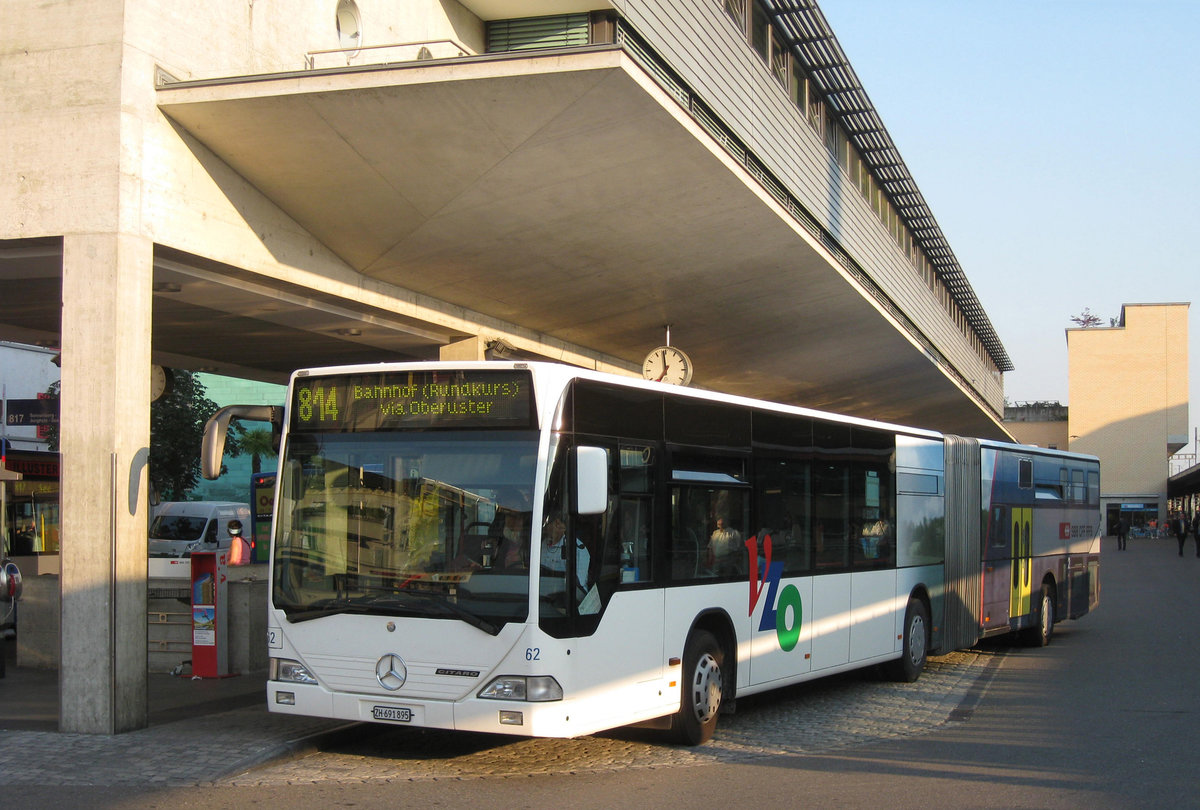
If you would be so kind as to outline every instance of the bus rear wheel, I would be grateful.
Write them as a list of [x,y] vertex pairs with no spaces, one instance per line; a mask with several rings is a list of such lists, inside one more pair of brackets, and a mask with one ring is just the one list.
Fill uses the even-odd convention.
[[918,679],[926,663],[928,643],[928,613],[923,602],[915,597],[910,597],[906,610],[903,629],[902,654],[898,660],[890,662],[886,668],[888,676],[893,680],[900,682],[913,682]]
[[694,746],[702,744],[710,740],[714,732],[723,696],[724,681],[721,667],[724,661],[724,653],[715,637],[707,631],[699,630],[690,635],[685,646],[683,661],[683,680],[680,711],[672,718],[671,734],[674,739],[682,744]]
[[1052,586],[1046,581],[1042,586],[1037,612],[1034,617],[1035,621],[1033,625],[1020,631],[1020,640],[1028,646],[1039,647],[1044,647],[1049,644],[1053,634],[1054,616],[1054,594]]

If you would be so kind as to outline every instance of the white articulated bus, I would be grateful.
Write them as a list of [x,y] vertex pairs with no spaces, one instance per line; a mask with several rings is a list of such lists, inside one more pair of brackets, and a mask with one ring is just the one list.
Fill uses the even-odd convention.
[[570,737],[635,723],[670,729],[677,740],[696,745],[711,737],[720,710],[744,696],[857,667],[881,665],[898,680],[916,680],[929,653],[970,646],[987,634],[1018,631],[1034,644],[1048,643],[1055,621],[1084,614],[1098,602],[1099,465],[1093,457],[936,433],[550,364],[483,362],[366,365],[300,370],[291,377],[286,408],[230,406],[210,420],[205,440],[205,475],[218,471],[229,419],[270,419],[282,435],[271,552],[269,709],[276,712],[484,732]]

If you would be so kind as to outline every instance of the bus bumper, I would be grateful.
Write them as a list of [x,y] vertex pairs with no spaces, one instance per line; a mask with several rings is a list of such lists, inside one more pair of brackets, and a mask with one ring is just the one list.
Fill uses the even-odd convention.
[[271,712],[401,726],[505,734],[524,736],[567,737],[590,733],[593,729],[571,729],[569,700],[538,703],[478,699],[473,697],[458,701],[406,700],[400,698],[329,692],[320,686],[285,682],[267,681],[268,708]]

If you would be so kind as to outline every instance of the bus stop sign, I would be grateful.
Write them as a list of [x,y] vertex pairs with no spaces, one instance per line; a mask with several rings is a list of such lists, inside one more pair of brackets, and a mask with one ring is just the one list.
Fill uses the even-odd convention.
[[55,399],[12,399],[6,400],[6,415],[5,424],[10,427],[29,426],[42,426],[57,425],[59,421],[59,401]]

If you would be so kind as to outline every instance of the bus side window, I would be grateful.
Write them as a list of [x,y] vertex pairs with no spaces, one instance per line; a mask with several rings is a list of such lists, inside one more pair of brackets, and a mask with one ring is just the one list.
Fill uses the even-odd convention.
[[995,506],[992,510],[992,518],[990,523],[989,532],[990,546],[997,548],[1006,548],[1009,543],[1009,534],[1011,527],[1005,513],[1006,509],[1002,506]]
[[1084,480],[1084,471],[1081,469],[1073,469],[1071,472],[1071,502],[1083,504],[1087,502],[1087,489]]
[[705,508],[698,498],[694,497],[698,490],[690,487],[677,487],[671,489],[671,518],[669,560],[669,578],[673,581],[685,581],[695,578],[698,574],[701,566],[702,536],[705,519]]
[[674,582],[745,574],[747,570],[747,551],[745,545],[745,527],[748,522],[748,490],[697,486],[679,486],[672,489],[672,515],[670,565],[670,577]]
[[1033,486],[1033,464],[1032,459],[1022,458],[1018,460],[1018,489],[1031,489]]
[[649,561],[649,548],[653,514],[653,498],[622,495],[620,502],[620,519],[621,523],[620,544],[620,581],[624,583],[637,582],[650,578]]
[[784,560],[784,574],[802,573],[812,569],[810,559],[812,540],[810,521],[811,497],[809,481],[810,463],[806,460],[780,458],[763,460],[759,465],[755,486],[755,497],[757,505],[757,524],[759,528],[759,547],[761,553],[763,534],[769,534],[772,539],[772,560]]
[[738,489],[718,489],[709,492],[709,518],[706,526],[703,576],[714,576],[745,575],[748,571],[748,550],[745,542],[748,519],[747,491]]

